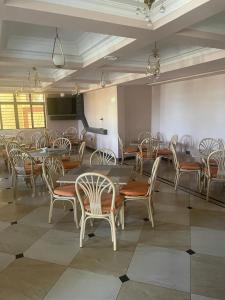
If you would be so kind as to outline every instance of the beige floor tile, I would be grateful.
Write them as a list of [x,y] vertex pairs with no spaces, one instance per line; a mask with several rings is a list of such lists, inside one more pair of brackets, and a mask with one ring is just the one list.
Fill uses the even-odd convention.
[[138,244],[127,273],[128,277],[133,281],[157,285],[163,287],[174,289],[186,292],[190,292],[190,256],[185,252],[174,249],[168,248],[159,247],[151,246],[146,246],[142,244]]
[[81,249],[75,257],[70,266],[77,269],[81,269],[93,272],[101,273],[106,274],[111,274],[116,276],[120,276],[126,274],[128,268],[134,252],[136,244],[130,242],[122,241],[118,241],[118,251],[114,252],[110,238],[106,239],[95,237],[84,242],[83,248]]
[[17,254],[22,253],[27,249],[46,232],[46,229],[20,224],[15,224],[15,225],[8,227],[0,233],[0,251],[3,252],[12,254],[16,255]]
[[54,264],[39,261],[26,258],[22,258],[15,261],[7,267],[4,271],[0,273],[0,300],[41,300],[47,293],[52,287],[63,272],[65,267]]
[[200,254],[194,254],[191,259],[191,285],[192,293],[195,294],[204,296],[209,297],[221,299],[225,299],[225,286],[224,282],[225,276],[225,258],[206,255]]
[[123,284],[120,290],[117,300],[171,300],[190,300],[190,294],[188,293],[182,292],[175,290],[170,289],[156,286],[149,284],[140,283],[132,281],[128,281]]
[[213,211],[197,209],[192,209],[190,213],[190,225],[192,226],[196,226],[209,228],[221,230],[225,230],[225,213],[217,211]]
[[197,209],[204,210],[216,211],[223,212],[225,213],[225,208],[222,207],[210,202],[207,202],[206,199],[202,199],[198,197],[190,195],[190,206]]
[[79,238],[75,238],[74,233],[70,232],[61,231],[52,229],[47,232],[39,239],[34,243],[33,243],[31,247],[24,252],[24,256],[35,259],[42,260],[58,264],[69,265],[72,260],[79,250]]
[[3,270],[11,263],[15,260],[15,256],[10,254],[2,253],[0,251],[0,273]]
[[190,227],[188,226],[176,224],[168,223],[165,223],[161,224],[157,224],[157,226],[153,229],[152,229],[150,224],[144,224],[142,232],[140,236],[139,243],[146,245],[170,248],[172,248],[180,250],[185,250],[190,249]]
[[11,222],[19,220],[27,214],[31,212],[34,208],[31,207],[26,205],[12,204],[8,204],[8,205],[1,208],[0,211],[0,220],[6,222]]

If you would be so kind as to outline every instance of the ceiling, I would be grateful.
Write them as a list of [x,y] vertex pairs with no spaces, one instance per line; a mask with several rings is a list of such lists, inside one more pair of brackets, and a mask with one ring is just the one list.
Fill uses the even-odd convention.
[[[159,12],[163,0],[155,0],[151,14],[152,26],[148,26],[142,15],[136,15],[135,11],[137,4],[143,6],[143,0],[92,0],[88,1],[78,0],[0,0],[0,91],[16,91],[20,89],[27,90],[31,88],[28,79],[28,74],[32,67],[37,68],[42,85],[42,89],[46,92],[71,92],[78,84],[82,92],[100,88],[99,84],[102,72],[107,85],[148,84],[153,84],[216,73],[225,73],[225,0],[164,0],[166,10],[163,14]],[[157,82],[153,81],[146,77],[145,70],[149,54],[154,46],[156,40],[161,60],[161,74]],[[57,69],[53,64],[51,58],[56,28],[57,26],[61,38],[66,59],[65,69]],[[112,56],[117,59],[113,61],[107,56]]]

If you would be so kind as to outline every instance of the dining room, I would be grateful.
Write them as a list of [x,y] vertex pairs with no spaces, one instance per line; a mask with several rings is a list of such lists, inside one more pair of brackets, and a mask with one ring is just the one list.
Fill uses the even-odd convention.
[[0,1],[0,300],[73,300],[138,300],[225,300],[225,131],[225,51],[225,0],[128,0],[60,1],[56,0]]

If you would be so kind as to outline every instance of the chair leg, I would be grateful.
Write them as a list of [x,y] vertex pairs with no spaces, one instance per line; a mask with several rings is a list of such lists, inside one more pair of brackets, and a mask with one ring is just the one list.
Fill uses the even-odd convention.
[[32,197],[35,197],[36,193],[36,186],[34,177],[32,176],[30,179],[32,188],[33,190]]
[[81,218],[81,222],[80,237],[80,246],[82,249],[83,245],[84,234],[85,228],[85,218],[83,214],[82,214]]
[[178,183],[179,185],[180,172],[178,172],[176,173],[175,182],[175,191],[177,191]]
[[120,213],[119,211],[120,215],[120,222],[122,230],[124,230],[124,204],[123,204],[120,209]]
[[206,200],[209,201],[209,200],[210,186],[211,182],[209,178],[207,184],[207,189]]
[[148,208],[149,220],[151,220],[152,228],[154,228],[154,220],[152,210],[152,202],[151,204],[152,200],[153,199],[149,198]]
[[79,227],[77,213],[77,204],[75,199],[73,205],[74,217],[74,221],[76,225],[77,230]]
[[113,250],[116,251],[117,249],[116,233],[115,220],[114,214],[111,214],[111,218],[112,230],[113,244]]
[[53,199],[51,199],[49,211],[49,216],[48,223],[50,224],[52,220],[53,211],[53,207],[54,203]]

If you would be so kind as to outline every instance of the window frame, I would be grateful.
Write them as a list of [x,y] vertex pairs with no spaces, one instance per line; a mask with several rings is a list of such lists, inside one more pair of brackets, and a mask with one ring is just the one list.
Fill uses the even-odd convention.
[[[41,102],[36,101],[32,101],[32,95],[36,93],[20,93],[28,95],[28,97],[29,101],[24,102],[20,101],[17,101],[17,95],[14,93],[4,93],[7,94],[12,94],[13,96],[13,101],[9,102],[10,101],[0,101],[0,130],[12,130],[19,129],[23,130],[30,129],[42,129],[46,128],[46,109],[45,94],[43,93],[37,93],[43,95],[43,101]],[[3,128],[3,120],[2,116],[1,105],[13,105],[14,107],[14,112],[16,128]],[[31,117],[31,123],[32,127],[28,128],[21,128],[19,124],[19,117],[18,106],[21,105],[29,105],[30,109]],[[34,107],[39,105],[40,107],[40,105],[43,106],[44,120],[44,127],[34,127],[33,108]]]

